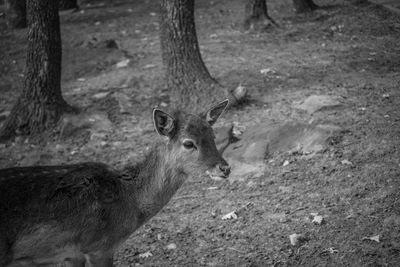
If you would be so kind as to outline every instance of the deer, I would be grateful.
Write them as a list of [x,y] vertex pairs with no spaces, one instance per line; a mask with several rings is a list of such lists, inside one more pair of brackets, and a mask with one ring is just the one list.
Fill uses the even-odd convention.
[[190,177],[203,177],[206,172],[211,176],[226,180],[230,173],[230,167],[215,145],[215,138],[212,126],[228,106],[228,100],[224,100],[206,111],[197,115],[177,110],[170,114],[154,107],[152,117],[155,130],[161,137],[142,161],[117,170],[103,163],[89,162],[72,165],[17,167],[0,170],[0,267],[42,266],[60,263],[70,267],[87,266],[106,267],[113,266],[113,255],[119,246],[142,225],[159,212],[169,201],[181,185]]

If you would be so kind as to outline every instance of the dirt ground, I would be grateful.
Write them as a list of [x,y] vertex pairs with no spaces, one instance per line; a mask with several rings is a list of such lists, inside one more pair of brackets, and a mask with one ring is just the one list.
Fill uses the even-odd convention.
[[[240,31],[244,10],[244,1],[235,0],[201,1],[196,2],[196,25],[203,59],[213,76],[225,87],[234,88],[240,84],[248,89],[250,97],[248,103],[227,112],[216,127],[222,128],[235,122],[243,128],[243,142],[264,141],[257,131],[276,131],[269,141],[270,151],[262,151],[261,174],[240,176],[225,182],[218,182],[205,178],[194,178],[186,182],[167,206],[122,245],[115,258],[116,266],[400,266],[400,19],[376,5],[352,5],[347,1],[315,1],[324,8],[307,15],[296,15],[289,0],[268,0],[269,13],[280,26],[267,28],[260,33]],[[0,146],[0,167],[78,163],[85,161],[100,161],[119,167],[140,160],[157,137],[151,122],[151,110],[154,105],[168,106],[168,97],[163,84],[163,73],[158,34],[157,1],[121,1],[103,6],[95,3],[76,12],[66,11],[61,13],[63,48],[62,90],[66,101],[82,109],[82,115],[64,118],[57,129],[41,142],[20,138]],[[26,40],[26,30],[7,32],[2,16],[0,22],[0,120],[4,121],[23,83]],[[286,143],[295,142],[299,132],[310,125],[330,125],[335,128],[322,142],[323,146],[310,152],[289,148]],[[337,103],[316,109],[301,108],[309,97],[318,95],[336,99]],[[235,157],[235,146],[231,146],[225,157],[230,161]],[[301,235],[300,242],[293,245],[288,237],[293,234]],[[237,216],[223,221],[223,216],[233,211]],[[324,219],[321,224],[312,221],[319,218],[316,213]],[[305,128],[296,128],[299,123]]]

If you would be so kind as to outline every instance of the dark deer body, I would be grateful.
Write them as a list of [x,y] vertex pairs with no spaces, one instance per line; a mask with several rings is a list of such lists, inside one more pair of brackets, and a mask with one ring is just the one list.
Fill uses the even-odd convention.
[[154,123],[159,134],[167,137],[168,142],[156,145],[143,162],[122,170],[115,170],[104,164],[98,163],[88,163],[64,166],[25,167],[0,170],[0,266],[36,266],[64,262],[70,266],[112,266],[112,255],[116,248],[122,243],[139,227],[158,212],[170,199],[176,191],[189,176],[202,176],[206,171],[217,170],[221,176],[229,176],[229,167],[216,149],[211,126],[226,107],[226,101],[211,109],[202,116],[191,115],[178,112],[171,116],[159,110],[154,110]]

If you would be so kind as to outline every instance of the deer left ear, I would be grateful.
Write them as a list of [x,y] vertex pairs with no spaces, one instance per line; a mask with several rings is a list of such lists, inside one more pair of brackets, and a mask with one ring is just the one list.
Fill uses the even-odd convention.
[[200,116],[203,118],[212,126],[217,120],[225,110],[229,103],[229,101],[230,100],[226,99],[225,100],[216,105],[211,108],[206,112],[201,114]]
[[167,113],[156,108],[154,109],[153,110],[153,120],[154,126],[158,134],[165,136],[170,137],[172,136],[176,126],[175,125],[175,120],[172,116]]

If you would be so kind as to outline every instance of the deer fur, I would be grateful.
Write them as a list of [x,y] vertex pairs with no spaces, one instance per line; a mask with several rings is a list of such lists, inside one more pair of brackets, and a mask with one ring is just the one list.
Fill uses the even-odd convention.
[[166,205],[176,191],[189,176],[201,176],[207,171],[214,170],[224,177],[229,175],[229,166],[219,153],[215,145],[213,132],[211,126],[221,114],[228,103],[227,99],[199,116],[176,111],[172,116],[156,108],[153,112],[153,120],[157,132],[166,137],[166,142],[158,143],[141,163],[118,170],[101,163],[86,163],[74,165],[21,167],[0,170],[0,267],[49,265],[63,262],[68,266],[112,266],[114,251],[136,230]]

